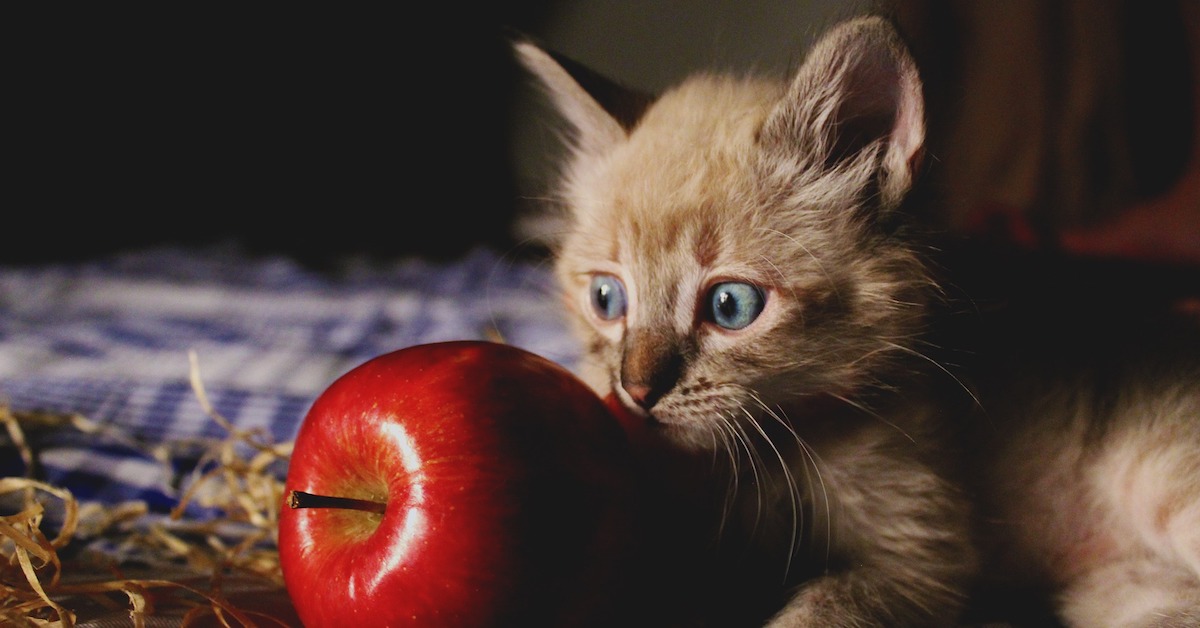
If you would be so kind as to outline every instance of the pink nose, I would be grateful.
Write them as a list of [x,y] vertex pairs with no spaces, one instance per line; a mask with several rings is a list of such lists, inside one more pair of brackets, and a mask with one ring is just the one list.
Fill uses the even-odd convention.
[[643,408],[648,408],[652,403],[649,399],[651,391],[649,386],[641,384],[624,385],[626,391],[636,404]]

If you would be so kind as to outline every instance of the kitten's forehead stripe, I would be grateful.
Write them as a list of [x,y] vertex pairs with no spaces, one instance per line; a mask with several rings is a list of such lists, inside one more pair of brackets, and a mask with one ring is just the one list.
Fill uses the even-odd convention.
[[[620,238],[614,237],[610,237],[609,242],[608,258],[612,263],[620,264],[621,260],[621,242]],[[596,237],[605,237],[599,234],[598,233]]]
[[703,268],[712,267],[717,261],[720,249],[720,234],[712,219],[700,221],[695,227],[694,236],[694,251],[697,262]]

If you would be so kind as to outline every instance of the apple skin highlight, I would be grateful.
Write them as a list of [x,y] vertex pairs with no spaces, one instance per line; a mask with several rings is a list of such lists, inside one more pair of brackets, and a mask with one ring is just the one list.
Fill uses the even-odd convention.
[[627,610],[635,549],[636,507],[634,465],[624,430],[599,398],[565,368],[517,347],[482,341],[457,341],[414,346],[371,359],[336,380],[317,398],[298,431],[285,485],[285,502],[293,491],[386,504],[382,513],[336,508],[281,508],[279,530],[280,561],[289,595],[305,626],[611,626]]

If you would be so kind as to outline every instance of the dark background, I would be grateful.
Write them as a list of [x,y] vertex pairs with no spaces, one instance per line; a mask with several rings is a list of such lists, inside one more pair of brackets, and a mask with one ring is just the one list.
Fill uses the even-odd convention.
[[514,71],[500,27],[536,30],[546,2],[481,2],[479,8],[436,2],[419,10],[282,9],[174,8],[157,14],[68,11],[9,20],[9,27],[23,32],[6,64],[11,70],[4,90],[10,109],[0,262],[28,262],[89,257],[125,248],[174,242],[194,245],[235,238],[254,251],[289,253],[318,264],[343,254],[453,256],[478,243],[505,244],[515,195],[506,146]]
[[[1105,2],[1099,10],[1087,0],[1066,0],[1015,7],[924,0],[775,2],[767,0],[503,0],[470,6],[448,3],[362,8],[195,7],[129,11],[54,8],[6,19],[14,36],[5,70],[4,219],[0,226],[0,263],[27,263],[92,257],[132,247],[238,241],[252,251],[285,253],[319,266],[347,256],[452,258],[479,244],[514,249],[513,219],[539,196],[553,167],[546,122],[528,111],[531,87],[514,65],[506,40],[513,30],[530,34],[600,71],[643,90],[658,91],[693,70],[712,67],[773,72],[794,67],[813,38],[839,17],[872,7],[897,13],[922,67],[931,116],[929,165],[921,192],[930,223],[964,231],[1016,219],[1046,235],[1064,226],[1083,225],[1179,189],[1189,167],[1195,180],[1197,10],[1181,15],[1182,3]],[[1185,252],[1200,251],[1200,233],[1186,214],[1195,199],[1184,194],[1174,204],[1184,210],[1183,227],[1170,229]]]

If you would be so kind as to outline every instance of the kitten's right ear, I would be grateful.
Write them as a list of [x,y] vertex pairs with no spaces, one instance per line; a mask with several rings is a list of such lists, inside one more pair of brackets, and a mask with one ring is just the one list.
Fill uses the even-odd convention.
[[652,96],[623,86],[562,55],[550,52],[526,37],[518,37],[513,40],[513,46],[519,61],[543,84],[553,104],[575,130],[575,150],[589,154],[599,154],[626,138],[641,116],[653,101]]
[[855,171],[870,175],[884,209],[894,208],[909,190],[923,150],[925,132],[922,87],[917,68],[896,28],[883,17],[869,16],[850,20],[832,29],[818,41],[795,76],[787,93],[765,122],[759,139],[782,154],[827,170],[856,165]]

